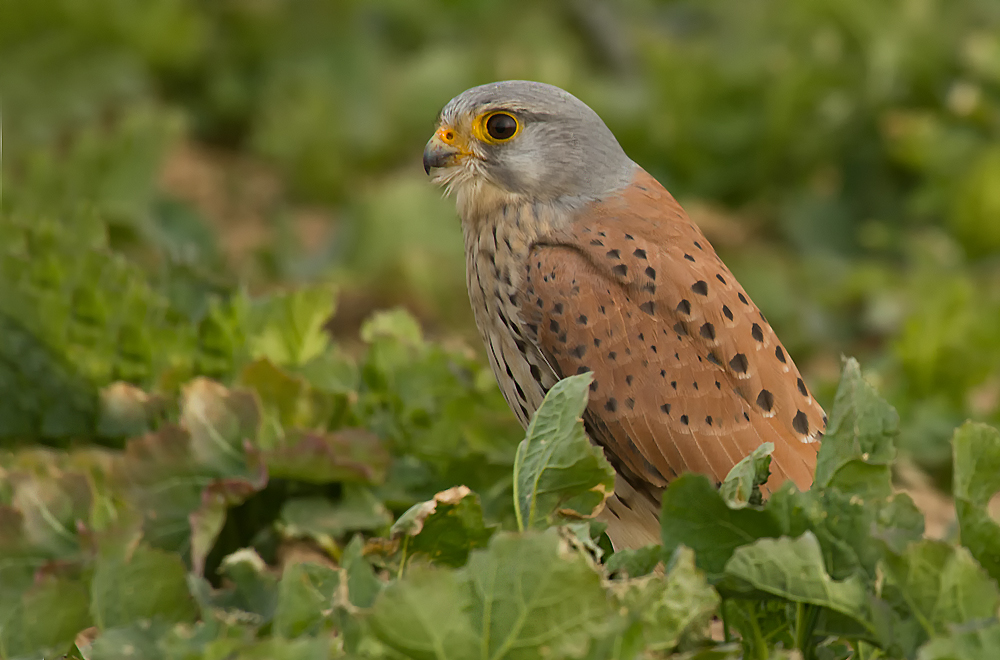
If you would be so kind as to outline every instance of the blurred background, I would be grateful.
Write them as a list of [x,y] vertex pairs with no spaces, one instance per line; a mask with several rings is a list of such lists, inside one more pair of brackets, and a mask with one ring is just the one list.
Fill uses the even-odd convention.
[[[0,242],[17,243],[32,258],[0,271],[0,363],[22,355],[44,332],[72,332],[156,359],[182,338],[170,328],[197,325],[202,347],[227,327],[217,318],[231,297],[334,281],[341,293],[329,328],[348,353],[372,310],[401,305],[414,313],[429,336],[480,352],[465,291],[461,234],[453,204],[426,180],[419,159],[440,107],[467,87],[499,79],[526,78],[562,86],[593,107],[607,122],[631,157],[665,184],[698,222],[784,341],[822,402],[829,408],[843,355],[857,356],[869,377],[901,412],[904,448],[927,470],[945,474],[951,430],[967,417],[1000,423],[1000,4],[994,0],[368,0],[0,0],[0,107],[3,125]],[[91,284],[72,290],[67,308],[45,319],[10,286],[30,263],[32,281],[41,281],[97,243],[116,254],[114,269],[95,263],[74,270]],[[73,350],[45,369],[65,380],[83,375],[102,386],[113,378],[163,385],[163,370],[107,371]],[[104,332],[124,307],[158,319],[135,336]],[[25,397],[31,383],[0,368],[0,385]],[[17,322],[37,329],[20,337]]]

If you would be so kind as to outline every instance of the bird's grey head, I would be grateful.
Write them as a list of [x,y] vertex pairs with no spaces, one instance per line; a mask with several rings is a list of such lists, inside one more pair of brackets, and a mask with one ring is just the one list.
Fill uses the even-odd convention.
[[633,175],[636,166],[626,155],[609,129],[591,108],[564,90],[550,85],[527,81],[506,81],[487,84],[467,90],[450,101],[441,112],[437,129],[424,151],[424,168],[441,184],[458,194],[460,208],[471,203],[479,207],[490,198],[505,202],[515,200],[535,202],[582,202],[598,198],[627,184]]

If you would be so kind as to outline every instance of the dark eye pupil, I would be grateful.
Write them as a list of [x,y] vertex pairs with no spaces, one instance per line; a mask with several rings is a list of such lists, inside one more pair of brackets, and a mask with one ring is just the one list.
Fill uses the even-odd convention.
[[516,132],[517,126],[516,120],[511,116],[507,114],[495,114],[488,119],[486,126],[488,134],[494,139],[501,140],[510,138]]

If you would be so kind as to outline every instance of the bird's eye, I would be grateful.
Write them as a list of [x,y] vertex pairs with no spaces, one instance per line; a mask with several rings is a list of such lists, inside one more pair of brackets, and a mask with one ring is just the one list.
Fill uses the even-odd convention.
[[486,131],[490,138],[497,141],[504,141],[508,140],[514,136],[518,129],[518,125],[517,120],[511,115],[500,111],[489,116],[485,123]]

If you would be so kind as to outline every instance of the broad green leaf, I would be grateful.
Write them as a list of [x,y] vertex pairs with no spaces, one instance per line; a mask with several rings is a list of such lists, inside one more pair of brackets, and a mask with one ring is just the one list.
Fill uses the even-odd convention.
[[170,622],[155,619],[137,621],[102,631],[90,644],[83,647],[83,657],[87,660],[125,660],[129,658],[146,658],[150,660],[159,660],[164,657],[158,647],[160,641],[170,630]]
[[606,571],[610,574],[623,573],[626,577],[633,578],[642,577],[653,571],[657,565],[663,560],[663,551],[662,546],[655,544],[636,549],[622,549],[617,551],[609,557],[605,565]]
[[195,602],[188,591],[186,580],[186,568],[179,556],[141,544],[129,554],[103,554],[98,557],[91,586],[90,612],[94,622],[101,629],[111,628],[154,617],[167,622],[192,621],[196,614]]
[[476,594],[469,589],[465,576],[448,569],[435,569],[428,566],[418,565],[408,572],[405,578],[389,585],[374,604],[371,619],[372,629],[382,642],[411,658],[419,660],[459,660],[494,657],[481,651],[483,643],[470,618]]
[[436,563],[457,568],[465,564],[471,550],[485,546],[497,528],[484,523],[479,497],[464,486],[458,486],[436,494],[434,499],[414,505],[393,524],[390,535],[394,538],[403,537],[401,542],[405,553],[409,555],[424,555]]
[[1000,604],[1000,593],[995,583],[965,548],[953,546],[941,541],[924,540],[910,545],[902,555],[887,552],[883,564],[889,577],[927,635],[943,634],[953,625],[994,617]]
[[324,326],[333,314],[335,303],[335,291],[329,286],[316,286],[285,293],[279,293],[255,302],[250,310],[250,328],[248,332],[248,342],[252,358],[268,358],[275,364],[285,366],[302,366],[325,351],[330,343],[330,337]]
[[382,642],[414,658],[502,658],[519,659],[537,658],[543,652],[554,657],[583,654],[587,647],[590,629],[610,615],[610,605],[597,574],[581,555],[561,549],[558,534],[553,531],[523,535],[500,533],[494,536],[487,548],[473,551],[466,566],[456,571],[416,567],[401,580],[389,586],[375,604],[371,624]]
[[581,555],[567,553],[560,548],[560,541],[555,533],[518,535],[500,532],[492,538],[487,549],[474,551],[462,571],[474,595],[471,616],[474,628],[488,651],[488,657],[535,658],[539,648],[544,647],[557,655],[562,648],[568,652],[586,642],[589,626],[595,625],[609,615],[607,597],[600,585],[600,578]]
[[368,489],[363,487],[345,486],[340,501],[334,501],[320,497],[298,498],[289,499],[282,508],[280,518],[285,536],[302,536],[314,538],[324,547],[330,546],[336,540],[351,532],[383,530],[392,522],[392,517],[385,507]]
[[732,468],[719,488],[720,493],[729,506],[733,508],[742,508],[750,504],[761,506],[763,500],[760,490],[760,486],[767,482],[770,472],[771,454],[774,450],[774,443],[766,442],[745,457]]
[[1000,490],[1000,433],[987,425],[968,422],[955,431],[952,441],[954,478],[953,489],[962,545],[967,548],[994,580],[1000,580],[1000,527],[990,515],[987,506],[993,495]]
[[39,653],[45,656],[55,656],[62,652],[71,644],[77,633],[92,624],[89,609],[90,597],[86,585],[80,581],[52,576],[48,576],[23,594],[18,602],[9,613],[0,620],[0,657],[7,658],[32,655]]
[[917,660],[994,660],[1000,647],[1000,624],[993,620],[987,626],[953,630],[948,634],[932,639],[922,646],[917,655]]
[[831,418],[819,450],[814,483],[817,489],[836,487],[844,491],[865,496],[887,497],[892,492],[890,466],[895,456],[894,438],[898,432],[898,414],[863,378],[857,361],[851,358],[846,360],[835,399]]
[[864,625],[869,625],[868,595],[864,583],[857,575],[841,581],[833,580],[826,571],[819,543],[810,531],[797,538],[761,539],[749,545],[736,549],[725,567],[726,585],[737,590],[748,589],[747,593],[759,592],[794,602],[815,605],[828,608],[852,618]]
[[859,495],[841,492],[838,488],[815,489],[802,493],[787,485],[781,488],[770,497],[765,508],[779,521],[782,536],[797,537],[810,530],[817,538],[823,551],[826,569],[834,579],[843,579],[862,571],[874,580],[877,576],[877,566],[884,552],[883,543],[889,543],[900,548],[923,537],[924,525],[923,516],[906,494],[900,493],[887,500],[880,498],[868,500]]
[[613,491],[614,473],[600,448],[591,444],[583,428],[581,416],[588,402],[591,374],[582,374],[564,379],[551,388],[532,419],[525,438],[518,447],[514,468],[514,499],[519,527],[525,529],[551,524],[557,516],[591,517]]
[[340,584],[340,572],[328,566],[311,562],[298,562],[286,566],[278,586],[278,598],[274,621],[274,630],[277,635],[289,638],[307,634],[316,634],[322,630],[326,617],[333,608],[335,592]]
[[976,506],[985,507],[992,496],[1000,490],[1000,432],[988,425],[969,421],[956,430],[952,439],[954,470],[953,492],[955,497],[963,499]]
[[761,538],[780,536],[779,524],[770,512],[752,508],[732,509],[704,475],[683,474],[669,484],[662,495],[661,534],[665,556],[670,556],[681,545],[694,549],[697,566],[706,572],[712,580],[720,578],[727,562],[738,547],[749,544]]

